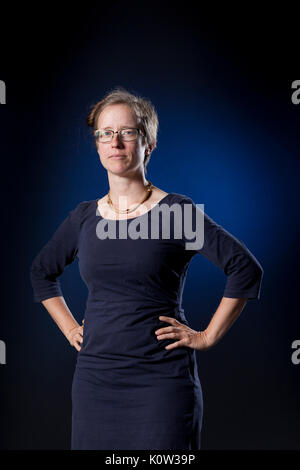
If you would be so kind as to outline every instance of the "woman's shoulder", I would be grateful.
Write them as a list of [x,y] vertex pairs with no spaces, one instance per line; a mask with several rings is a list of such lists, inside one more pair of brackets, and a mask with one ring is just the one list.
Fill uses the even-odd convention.
[[97,200],[94,199],[90,200],[86,200],[80,201],[77,205],[73,206],[73,208],[69,213],[72,219],[76,221],[77,222],[81,222],[88,216],[94,206],[96,211],[96,206]]
[[172,192],[168,194],[170,195],[170,200],[174,203],[194,203],[193,199],[187,195],[185,194]]

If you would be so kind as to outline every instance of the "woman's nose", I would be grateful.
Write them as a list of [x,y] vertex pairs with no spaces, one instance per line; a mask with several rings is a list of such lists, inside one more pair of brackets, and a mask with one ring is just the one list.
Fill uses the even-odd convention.
[[122,140],[119,134],[120,133],[115,133],[112,139],[111,144],[113,147],[118,146],[122,143]]

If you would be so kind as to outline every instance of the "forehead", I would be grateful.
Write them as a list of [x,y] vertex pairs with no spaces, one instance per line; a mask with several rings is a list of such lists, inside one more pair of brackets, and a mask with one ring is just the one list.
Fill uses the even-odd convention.
[[126,104],[113,104],[105,107],[102,111],[98,117],[97,128],[102,128],[110,126],[110,127],[129,126],[136,126],[139,122],[135,113],[133,109],[132,109]]

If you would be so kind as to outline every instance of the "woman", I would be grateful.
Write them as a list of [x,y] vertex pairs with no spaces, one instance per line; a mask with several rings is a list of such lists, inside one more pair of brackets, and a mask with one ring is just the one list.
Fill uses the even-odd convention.
[[[190,197],[176,193],[167,193],[145,179],[146,166],[156,145],[158,122],[156,111],[150,101],[132,94],[120,87],[109,93],[91,109],[87,119],[88,125],[92,127],[101,164],[107,171],[109,192],[100,199],[81,202],[72,210],[34,260],[31,267],[31,278],[35,301],[43,304],[71,344],[78,352],[72,387],[72,449],[86,449],[125,450],[140,449],[199,450],[203,407],[201,386],[198,375],[195,350],[208,350],[219,341],[242,311],[248,299],[259,299],[263,271],[259,263],[242,242],[234,237],[200,210]],[[188,266],[193,256],[199,252],[224,271],[227,277],[225,291],[217,310],[206,329],[199,332],[191,329],[180,305]],[[89,290],[83,324],[79,325],[64,301],[58,278],[68,264],[72,263],[78,257],[80,273]],[[204,231],[204,244],[186,246],[190,239],[183,229],[179,238],[174,230],[185,228],[185,206],[192,208],[190,221],[196,238],[201,229],[197,217],[201,212]],[[161,209],[176,207],[177,211],[164,212],[160,218]],[[163,224],[171,230],[166,238],[162,232]],[[151,228],[157,230],[156,236],[152,236]],[[138,237],[139,228],[144,237]]]

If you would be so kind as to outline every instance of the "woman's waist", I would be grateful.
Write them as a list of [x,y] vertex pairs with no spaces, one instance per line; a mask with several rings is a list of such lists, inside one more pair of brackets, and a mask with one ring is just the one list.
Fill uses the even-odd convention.
[[187,322],[184,312],[179,303],[159,303],[154,301],[152,302],[143,302],[135,300],[130,302],[111,301],[98,301],[96,302],[87,302],[86,308],[84,314],[84,318],[96,318],[105,320],[106,319],[116,318],[127,322],[132,320],[135,322],[151,320],[159,321],[159,316],[168,316]]
[[194,383],[197,378],[197,367],[195,366],[196,360],[193,350],[189,348],[183,347],[170,350],[166,350],[157,346],[150,348],[123,350],[118,347],[112,347],[108,348],[107,345],[99,345],[98,349],[92,349],[88,347],[82,348],[77,357],[76,369],[82,373],[84,377],[90,376],[100,380],[107,380],[111,382],[126,380],[131,377],[134,379],[147,377],[147,380],[154,384],[156,379],[160,381],[166,379],[170,379],[181,380],[186,379]]
[[145,290],[144,292],[132,293],[132,294],[124,290],[124,295],[114,295],[113,291],[106,295],[102,292],[94,291],[89,291],[89,293],[86,304],[87,309],[92,310],[100,307],[104,308],[105,307],[110,308],[117,305],[122,305],[128,308],[155,308],[159,309],[170,308],[176,308],[181,304],[177,295],[152,295]]
[[84,322],[83,335],[82,352],[94,355],[103,354],[105,358],[106,353],[117,356],[117,358],[127,357],[131,355],[134,357],[143,357],[146,355],[151,355],[156,354],[172,341],[170,340],[158,340],[155,331],[162,327],[167,325],[155,317],[144,319],[124,315],[116,317],[87,315]]

